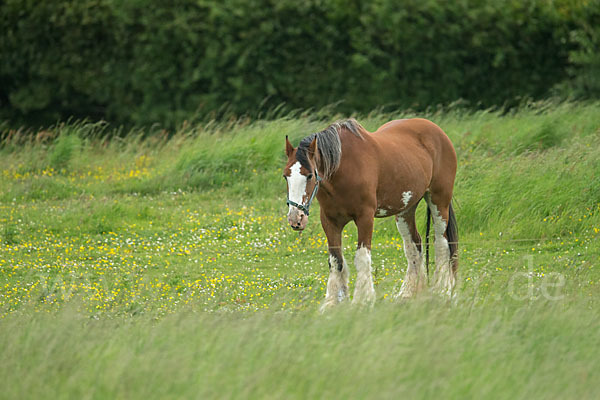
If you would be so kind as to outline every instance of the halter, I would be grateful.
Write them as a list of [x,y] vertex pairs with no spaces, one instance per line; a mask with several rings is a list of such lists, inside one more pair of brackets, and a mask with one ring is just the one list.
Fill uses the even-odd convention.
[[288,195],[287,204],[295,207],[305,212],[306,216],[309,216],[309,209],[312,202],[318,191],[322,179],[319,175],[316,169],[314,171],[315,177],[317,182],[308,201],[307,205],[299,204],[289,199],[289,192]]

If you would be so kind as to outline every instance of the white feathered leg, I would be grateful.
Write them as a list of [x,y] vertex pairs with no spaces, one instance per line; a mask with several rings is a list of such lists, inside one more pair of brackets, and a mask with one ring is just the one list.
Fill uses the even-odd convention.
[[356,252],[355,261],[355,265],[357,272],[357,276],[353,300],[353,304],[372,304],[375,300],[375,293],[372,276],[371,265],[371,255],[370,250],[365,247],[360,247]]
[[431,212],[432,216],[435,234],[435,258],[436,268],[433,279],[434,285],[433,283],[434,290],[451,298],[456,282],[452,269],[450,255],[450,250],[448,242],[444,234],[446,230],[446,223],[440,214],[436,204],[430,203]]
[[[324,302],[321,307],[321,311],[323,311],[338,304],[348,298],[348,289],[349,271],[345,259],[339,260],[334,256],[330,255],[329,260],[330,272],[327,286],[326,297]],[[342,267],[341,271],[339,268],[340,264]]]
[[402,237],[404,246],[404,250],[408,263],[405,276],[400,290],[396,297],[399,298],[411,298],[418,294],[427,284],[427,280],[424,262],[422,252],[418,250],[417,245],[413,240],[410,232],[408,222],[401,216],[397,216],[396,221],[397,227]]

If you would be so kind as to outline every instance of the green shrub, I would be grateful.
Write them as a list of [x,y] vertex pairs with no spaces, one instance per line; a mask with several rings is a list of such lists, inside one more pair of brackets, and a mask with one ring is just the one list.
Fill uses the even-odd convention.
[[[221,118],[231,115],[257,115],[271,109],[319,109],[332,103],[331,111],[346,113],[410,107],[421,110],[462,99],[475,108],[512,105],[524,98],[542,98],[569,74],[578,87],[588,87],[597,69],[597,11],[579,1],[548,2],[544,0],[502,1],[463,0],[452,2],[429,0],[350,2],[343,1],[243,0],[215,1],[177,0],[173,2],[96,0],[51,0],[45,1],[7,0],[0,4],[0,106],[0,119],[8,119],[11,125],[47,125],[70,117],[100,119],[119,124],[149,125],[157,123],[170,129],[187,121]],[[591,90],[585,89],[586,95],[595,95],[594,83]]]
[[560,89],[566,94],[578,98],[596,98],[600,97],[600,0],[593,0],[586,3],[580,8],[573,9],[573,20],[576,26],[570,33],[570,41],[574,47],[569,54],[569,64],[567,68],[569,79],[560,85]]

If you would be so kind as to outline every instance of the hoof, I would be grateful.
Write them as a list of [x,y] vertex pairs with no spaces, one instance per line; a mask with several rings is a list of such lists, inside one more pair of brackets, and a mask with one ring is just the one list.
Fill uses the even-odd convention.
[[320,313],[324,313],[334,308],[338,303],[333,301],[326,301],[319,307],[319,311]]
[[417,278],[408,279],[404,280],[401,287],[399,293],[393,298],[398,299],[408,299],[416,297],[419,293],[423,291],[427,286],[425,277]]
[[359,306],[367,306],[371,307],[374,305],[376,298],[375,291],[373,290],[359,296],[355,295],[352,301],[352,305]]
[[344,302],[348,297],[347,292],[347,288],[340,288],[336,296],[327,296],[324,302],[319,309],[321,313],[324,313],[326,310],[331,309]]
[[439,280],[431,291],[443,297],[446,297],[450,299],[454,297],[455,280],[451,278],[447,278],[449,279]]

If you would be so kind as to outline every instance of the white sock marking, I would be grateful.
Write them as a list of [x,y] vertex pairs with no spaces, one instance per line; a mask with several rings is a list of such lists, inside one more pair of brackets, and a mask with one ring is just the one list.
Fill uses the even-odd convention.
[[396,222],[397,227],[403,239],[404,246],[404,250],[408,263],[408,265],[403,283],[397,297],[406,298],[412,297],[418,293],[426,284],[426,274],[422,254],[418,249],[410,234],[409,226],[403,218],[399,215]]
[[365,247],[361,247],[356,251],[355,260],[355,266],[357,270],[357,274],[353,302],[354,304],[373,303],[375,299],[375,293],[372,276],[371,267],[371,255],[369,250]]
[[431,202],[430,206],[432,213],[433,222],[435,234],[435,256],[436,268],[434,276],[434,285],[438,291],[451,297],[455,284],[455,278],[451,268],[449,243],[444,236],[447,224],[442,218],[436,205]]
[[334,256],[330,255],[329,259],[330,273],[327,285],[327,290],[325,300],[321,307],[322,312],[328,308],[337,304],[345,300],[348,296],[348,288],[349,270],[344,258],[343,265],[342,271],[338,271],[338,261]]

